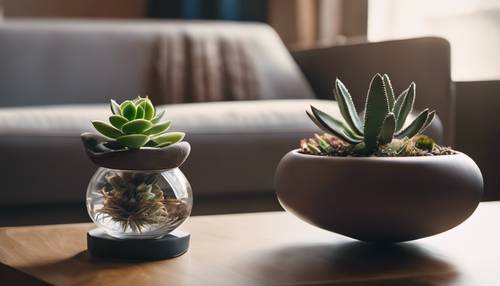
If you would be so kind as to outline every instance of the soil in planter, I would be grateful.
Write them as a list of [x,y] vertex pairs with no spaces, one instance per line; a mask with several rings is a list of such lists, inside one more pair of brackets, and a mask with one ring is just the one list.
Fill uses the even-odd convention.
[[124,232],[129,229],[137,233],[141,233],[146,229],[159,224],[163,227],[175,226],[189,215],[188,203],[184,200],[169,196],[162,190],[166,189],[158,179],[162,177],[158,174],[151,174],[128,172],[121,172],[111,171],[106,174],[101,191],[104,199],[102,208],[97,211],[97,219],[108,217],[113,221],[119,224]]
[[[371,156],[384,157],[426,156],[457,154],[455,151],[449,147],[441,146],[435,143],[432,138],[424,135],[419,135],[411,138],[393,139],[391,143],[382,146]],[[325,133],[321,135],[315,134],[315,138],[303,139],[300,142],[300,152],[306,154],[328,156],[367,156],[360,152],[359,153],[358,145],[352,145],[333,135]]]

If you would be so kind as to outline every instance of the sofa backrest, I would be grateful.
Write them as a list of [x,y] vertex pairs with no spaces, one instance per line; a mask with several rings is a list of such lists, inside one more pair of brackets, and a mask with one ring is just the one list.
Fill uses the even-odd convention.
[[69,21],[18,20],[2,22],[0,28],[0,106],[13,106],[88,103],[102,102],[110,98],[121,100],[141,95],[148,94],[158,103],[255,99],[312,98],[313,94],[302,74],[274,30],[265,24],[243,23],[161,21]]

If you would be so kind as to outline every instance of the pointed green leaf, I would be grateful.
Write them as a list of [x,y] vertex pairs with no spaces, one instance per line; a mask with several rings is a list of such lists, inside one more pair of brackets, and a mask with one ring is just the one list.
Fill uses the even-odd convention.
[[341,81],[337,78],[335,82],[335,88],[334,95],[339,107],[341,113],[350,128],[355,134],[362,135],[362,124],[355,107],[351,97],[347,89]]
[[316,146],[312,144],[308,143],[307,146],[311,153],[314,154],[322,154],[322,151]]
[[144,106],[145,114],[144,118],[148,120],[150,120],[154,117],[155,113],[155,109],[153,105],[149,99],[145,101]]
[[128,119],[120,115],[113,115],[109,117],[109,120],[112,125],[118,129],[121,129],[124,124],[128,122]]
[[165,113],[166,111],[167,110],[163,110],[157,114],[156,115],[152,120],[151,118],[151,122],[154,124],[158,123],[161,119]]
[[181,132],[168,132],[152,138],[152,140],[158,144],[159,145],[165,146],[166,143],[171,144],[177,143],[177,142],[181,141],[185,137],[185,133]]
[[114,100],[112,98],[110,102],[110,107],[113,114],[117,115],[121,115],[120,105]]
[[124,146],[132,149],[136,149],[144,146],[149,140],[149,136],[140,134],[134,134],[130,135],[126,135],[116,138],[116,139],[120,144]]
[[376,74],[372,79],[368,93],[365,110],[364,136],[364,140],[367,150],[374,152],[378,146],[378,136],[382,127],[382,125],[389,111],[389,107],[387,97],[384,86],[383,78],[380,74]]
[[427,127],[431,124],[435,116],[436,111],[434,110],[430,112],[429,112],[428,116],[426,120],[426,121],[423,126],[418,133],[423,133]]
[[139,96],[135,99],[134,98],[134,102],[136,106],[139,106],[140,105],[147,100],[147,98],[143,98]]
[[319,121],[319,123],[323,125],[327,124],[326,128],[330,127],[331,128],[326,130],[331,130],[333,126],[340,126],[342,133],[344,136],[348,136],[349,138],[354,139],[355,143],[361,142],[363,138],[363,136],[361,135],[355,134],[344,122],[340,121],[326,113],[326,112],[320,110],[311,105],[311,109],[313,113],[315,118]]
[[[316,125],[321,129],[324,131],[325,131],[329,130],[321,124],[314,116],[310,111],[306,110],[306,113],[310,119]],[[311,108],[312,110],[312,105]]]
[[96,130],[103,135],[109,138],[113,138],[113,139],[123,135],[123,133],[119,130],[103,121],[92,121],[92,123]]
[[139,105],[137,108],[137,110],[135,118],[138,119],[143,119],[145,114],[145,113],[144,109],[142,105]]
[[[311,105],[311,109],[315,119],[317,120],[312,122],[317,122],[321,125],[319,127],[326,130],[327,132],[339,137],[347,142],[352,143],[350,144],[361,142],[361,138],[358,137],[341,122],[322,111],[318,109]],[[309,116],[312,117],[312,115],[308,113]]]
[[122,126],[122,131],[126,134],[140,134],[152,127],[152,123],[150,121],[143,119],[137,119],[130,121]]
[[[330,133],[332,132],[329,128],[325,126],[315,118],[313,114],[306,110],[306,113],[310,119],[315,125],[325,132]],[[335,135],[337,135],[336,133]]]
[[387,74],[384,74],[383,77],[385,90],[386,90],[387,97],[389,105],[389,110],[392,111],[394,107],[395,99],[394,91],[389,77]]
[[314,135],[317,141],[319,146],[321,149],[322,150],[327,153],[330,153],[332,150],[333,149],[331,145],[320,136],[317,134]]
[[120,108],[122,116],[123,116],[129,120],[134,120],[136,116],[137,109],[135,105],[132,101],[128,100],[126,101],[124,101],[120,106]]
[[402,92],[397,98],[396,100],[393,108],[392,111],[395,115],[397,121],[397,115],[398,115],[401,108],[401,106],[404,101],[406,96],[407,96],[409,88],[408,88]]
[[408,115],[412,111],[415,99],[415,91],[416,87],[415,83],[412,82],[409,87],[406,95],[398,113],[396,113],[396,129],[397,131],[401,130],[404,126]]
[[403,137],[411,138],[417,134],[418,134],[426,122],[429,114],[428,109],[424,109],[408,126],[398,133],[396,135],[397,138],[405,138]]
[[395,129],[395,117],[393,113],[389,113],[384,120],[379,136],[379,144],[383,145],[387,144],[391,142],[393,138]]
[[171,123],[171,121],[169,120],[164,122],[158,123],[154,125],[149,129],[145,131],[144,130],[144,134],[149,135],[155,135],[161,133],[165,131],[170,127]]

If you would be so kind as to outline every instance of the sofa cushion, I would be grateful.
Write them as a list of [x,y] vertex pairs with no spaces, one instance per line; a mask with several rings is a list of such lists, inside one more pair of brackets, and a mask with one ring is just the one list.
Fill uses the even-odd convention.
[[[272,192],[274,171],[281,157],[290,150],[298,147],[298,141],[321,131],[305,116],[305,110],[311,104],[340,117],[336,103],[330,100],[263,100],[257,101],[182,104],[159,106],[167,109],[166,117],[173,121],[172,130],[187,132],[186,140],[192,144],[191,156],[181,168],[191,183],[195,196],[263,192]],[[93,129],[90,120],[95,119],[105,120],[110,113],[107,105],[72,105],[16,108],[0,108],[0,148],[2,180],[2,199],[0,205],[38,204],[80,202],[84,201],[86,186],[96,168],[85,156],[79,134]],[[440,138],[442,131],[438,118],[427,132],[436,138]]]

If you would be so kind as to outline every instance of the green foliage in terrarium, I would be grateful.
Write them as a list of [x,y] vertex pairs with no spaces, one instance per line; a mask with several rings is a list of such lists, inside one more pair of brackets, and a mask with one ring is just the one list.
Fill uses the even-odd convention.
[[145,146],[161,148],[173,144],[182,140],[185,135],[183,132],[167,132],[171,124],[170,120],[161,121],[165,111],[158,112],[148,97],[138,97],[134,100],[127,100],[119,104],[114,100],[111,100],[110,106],[113,114],[109,118],[109,123],[97,120],[91,122],[97,131],[112,141],[116,141],[120,146],[132,149],[137,149]]
[[102,188],[102,194],[104,197],[104,204],[102,208],[98,210],[98,216],[105,216],[109,217],[120,225],[124,232],[129,228],[134,232],[141,232],[147,227],[152,225],[161,224],[175,225],[180,221],[184,220],[188,215],[187,204],[181,200],[174,198],[166,198],[159,183],[157,174],[151,174],[127,172],[118,172],[110,171],[105,177],[105,181]]
[[426,136],[415,138],[420,134],[430,125],[435,115],[435,111],[427,108],[420,112],[411,123],[406,124],[406,120],[413,109],[416,92],[416,86],[413,82],[396,99],[389,77],[385,75],[376,74],[371,81],[366,100],[363,121],[358,113],[348,90],[340,80],[336,78],[334,94],[344,122],[311,105],[311,112],[305,111],[310,119],[322,130],[340,140],[345,144],[339,144],[330,137],[318,136],[301,142],[301,148],[304,153],[320,155],[361,156],[375,155],[380,156],[415,156],[447,152],[443,147],[437,146],[432,139]]

